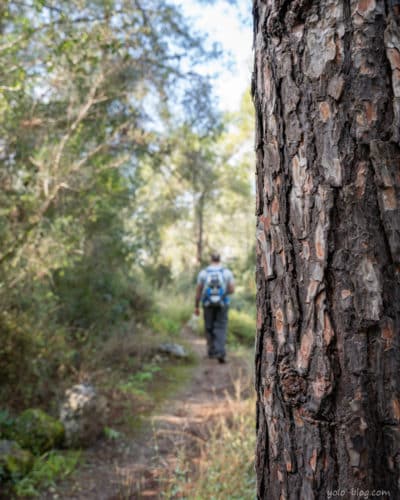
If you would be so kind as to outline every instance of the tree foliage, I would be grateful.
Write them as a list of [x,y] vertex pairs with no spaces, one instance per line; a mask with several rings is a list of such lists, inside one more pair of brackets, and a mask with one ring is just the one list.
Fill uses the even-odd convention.
[[[9,386],[34,375],[38,381],[68,363],[79,365],[78,347],[90,338],[107,336],[118,323],[132,317],[142,320],[151,304],[151,295],[144,280],[164,282],[172,279],[170,236],[178,229],[185,228],[173,245],[179,255],[191,255],[197,236],[200,217],[204,219],[203,239],[206,247],[215,243],[207,240],[213,229],[210,214],[227,203],[233,214],[235,201],[248,199],[249,185],[246,169],[232,163],[233,146],[229,143],[226,125],[216,110],[209,79],[198,73],[198,66],[219,54],[218,48],[206,51],[203,36],[194,32],[177,7],[164,0],[5,0],[0,7],[0,65],[7,70],[0,75],[0,306],[0,330],[5,340],[1,348],[0,379]],[[16,369],[16,364],[28,368],[22,372]]]

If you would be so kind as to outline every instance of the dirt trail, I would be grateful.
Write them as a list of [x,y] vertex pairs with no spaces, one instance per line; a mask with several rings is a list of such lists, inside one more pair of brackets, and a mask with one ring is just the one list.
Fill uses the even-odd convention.
[[151,425],[134,441],[111,442],[101,439],[96,446],[87,451],[84,465],[77,472],[72,479],[49,491],[43,498],[47,499],[106,500],[129,499],[162,499],[163,486],[159,479],[165,478],[174,471],[177,463],[177,452],[184,447],[190,451],[191,456],[194,461],[200,446],[206,445],[213,419],[223,416],[228,416],[232,409],[230,403],[238,390],[237,381],[249,378],[249,365],[243,357],[232,355],[225,365],[205,357],[206,348],[204,340],[193,335],[189,330],[184,330],[184,337],[191,349],[200,359],[199,364],[194,368],[192,377],[184,388],[171,400],[165,401],[160,411],[155,412],[151,418]]

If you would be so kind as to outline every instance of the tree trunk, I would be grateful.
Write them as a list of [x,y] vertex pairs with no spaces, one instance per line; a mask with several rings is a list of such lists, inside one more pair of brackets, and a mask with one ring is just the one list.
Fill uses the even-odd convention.
[[257,306],[256,385],[258,394],[257,413],[257,459],[258,497],[269,500],[296,499],[357,498],[367,490],[380,490],[393,498],[400,498],[400,200],[400,20],[391,2],[380,0],[254,0],[255,52],[253,95],[256,110],[257,196]]
[[196,211],[197,227],[197,240],[196,244],[197,254],[197,262],[200,266],[203,265],[203,248],[204,226],[204,214],[205,196],[203,192],[200,197],[197,205],[195,211]]

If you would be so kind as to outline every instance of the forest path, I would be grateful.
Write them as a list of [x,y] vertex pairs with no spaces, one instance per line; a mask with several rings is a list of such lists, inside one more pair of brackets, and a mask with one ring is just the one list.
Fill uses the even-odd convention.
[[218,419],[230,417],[234,412],[236,403],[251,390],[249,386],[251,367],[246,355],[234,353],[230,356],[227,363],[221,364],[206,357],[206,344],[204,339],[194,335],[189,328],[184,328],[183,337],[190,348],[199,359],[199,363],[193,368],[192,376],[181,390],[171,399],[165,400],[160,409],[151,415],[151,423],[135,439],[111,442],[103,439],[85,453],[85,462],[71,479],[48,491],[42,498],[48,499],[101,500],[138,499],[155,499],[166,498],[165,494],[168,489],[168,479],[172,477],[179,463],[179,454],[184,448],[189,459],[189,468],[194,466],[207,446],[207,441]]

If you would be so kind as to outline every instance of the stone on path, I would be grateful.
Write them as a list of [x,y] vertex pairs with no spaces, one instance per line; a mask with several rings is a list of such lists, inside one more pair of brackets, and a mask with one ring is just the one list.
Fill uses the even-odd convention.
[[184,347],[178,344],[172,343],[164,343],[159,346],[159,351],[163,353],[167,354],[180,358],[187,358],[188,354],[184,348]]

